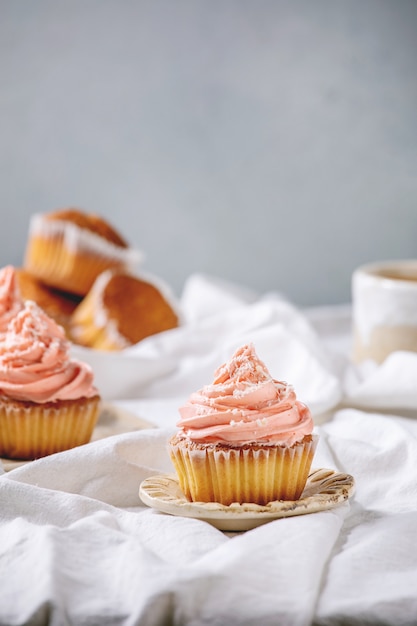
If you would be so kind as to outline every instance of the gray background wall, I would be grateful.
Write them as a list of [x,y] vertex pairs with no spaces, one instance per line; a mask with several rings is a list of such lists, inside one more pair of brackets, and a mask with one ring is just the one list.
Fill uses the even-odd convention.
[[0,0],[0,264],[21,264],[30,214],[72,205],[102,214],[120,229],[130,242],[146,252],[145,268],[165,278],[179,295],[190,273],[205,272],[261,291],[280,290],[299,305],[334,304],[350,301],[350,277],[355,266],[371,259],[417,257],[417,2],[405,0],[67,0]]

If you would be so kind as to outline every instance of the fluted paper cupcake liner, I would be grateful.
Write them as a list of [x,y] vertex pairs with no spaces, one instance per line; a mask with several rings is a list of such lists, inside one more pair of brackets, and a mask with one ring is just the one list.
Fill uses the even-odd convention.
[[0,456],[9,458],[26,460],[38,458],[57,452],[72,448],[89,442],[98,418],[99,404],[99,397],[43,404],[37,404],[4,399],[0,401]]
[[292,446],[275,446],[259,445],[230,448],[222,445],[207,445],[189,444],[186,440],[172,442],[170,446],[171,458],[176,469],[182,491],[189,501],[200,502],[217,502],[228,505],[235,501],[241,503],[248,502],[263,504],[277,500],[297,500],[301,495],[308,477],[317,443],[318,436],[307,436],[303,441]]

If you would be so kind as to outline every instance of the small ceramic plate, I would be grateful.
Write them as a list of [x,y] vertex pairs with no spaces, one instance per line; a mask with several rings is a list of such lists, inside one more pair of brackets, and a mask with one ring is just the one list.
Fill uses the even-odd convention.
[[248,503],[241,504],[235,503],[227,506],[214,502],[209,503],[189,502],[181,491],[177,478],[170,475],[156,475],[144,480],[140,485],[139,496],[145,504],[159,511],[173,515],[194,518],[208,522],[220,530],[227,531],[242,531],[251,529],[275,519],[306,514],[327,510],[345,501],[353,495],[355,486],[354,479],[351,475],[337,472],[331,469],[314,469],[309,476],[301,498],[295,501],[273,501],[264,506]]
[[[91,441],[95,441],[110,436],[143,429],[146,428],[153,428],[156,426],[122,408],[106,402],[103,402],[98,420],[92,435]],[[31,462],[26,460],[15,460],[0,458],[1,464],[6,472]]]

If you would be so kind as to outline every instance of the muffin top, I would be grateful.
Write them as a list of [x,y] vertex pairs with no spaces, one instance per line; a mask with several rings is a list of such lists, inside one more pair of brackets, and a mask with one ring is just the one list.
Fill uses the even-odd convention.
[[147,274],[138,275],[126,271],[108,269],[98,276],[89,292],[74,311],[70,323],[72,340],[91,347],[102,349],[103,333],[91,334],[86,341],[83,336],[86,321],[97,329],[105,329],[106,349],[122,349],[133,345],[145,338],[158,333],[176,328],[180,323],[179,307],[168,286],[162,281]]
[[67,208],[54,211],[43,216],[47,219],[72,223],[82,229],[87,230],[103,238],[119,247],[127,248],[128,244],[120,234],[102,217],[92,213],[87,213],[75,208]]
[[178,315],[158,286],[150,281],[122,272],[112,272],[108,271],[108,280],[101,295],[101,304],[106,313],[108,320],[116,325],[117,330],[130,344],[134,344],[148,336],[177,327],[179,323]]
[[23,308],[10,322],[6,333],[0,344],[0,395],[15,400],[43,403],[62,400],[71,400],[99,395],[93,383],[93,373],[91,367],[85,363],[69,358],[70,343],[66,338],[63,328],[55,323],[37,304],[31,301],[26,301]]
[[186,403],[179,409],[180,419],[177,424],[185,437],[196,443],[222,443],[234,445],[244,445],[252,443],[292,445],[312,433],[314,424],[309,408],[298,400],[293,388],[285,382],[274,380],[265,365],[256,354],[253,344],[247,344],[237,350],[229,361],[216,370],[213,383],[205,386],[191,395]]

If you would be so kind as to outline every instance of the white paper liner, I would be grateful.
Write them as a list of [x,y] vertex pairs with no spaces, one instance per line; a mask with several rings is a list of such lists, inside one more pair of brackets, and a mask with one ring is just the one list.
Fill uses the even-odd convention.
[[142,261],[144,256],[142,252],[136,249],[130,247],[124,248],[111,242],[89,230],[82,228],[68,221],[48,219],[45,214],[35,214],[31,216],[29,226],[29,236],[56,237],[62,237],[64,245],[75,254],[79,251],[88,251],[98,256],[106,258],[110,258],[121,263],[127,268],[133,270]]

